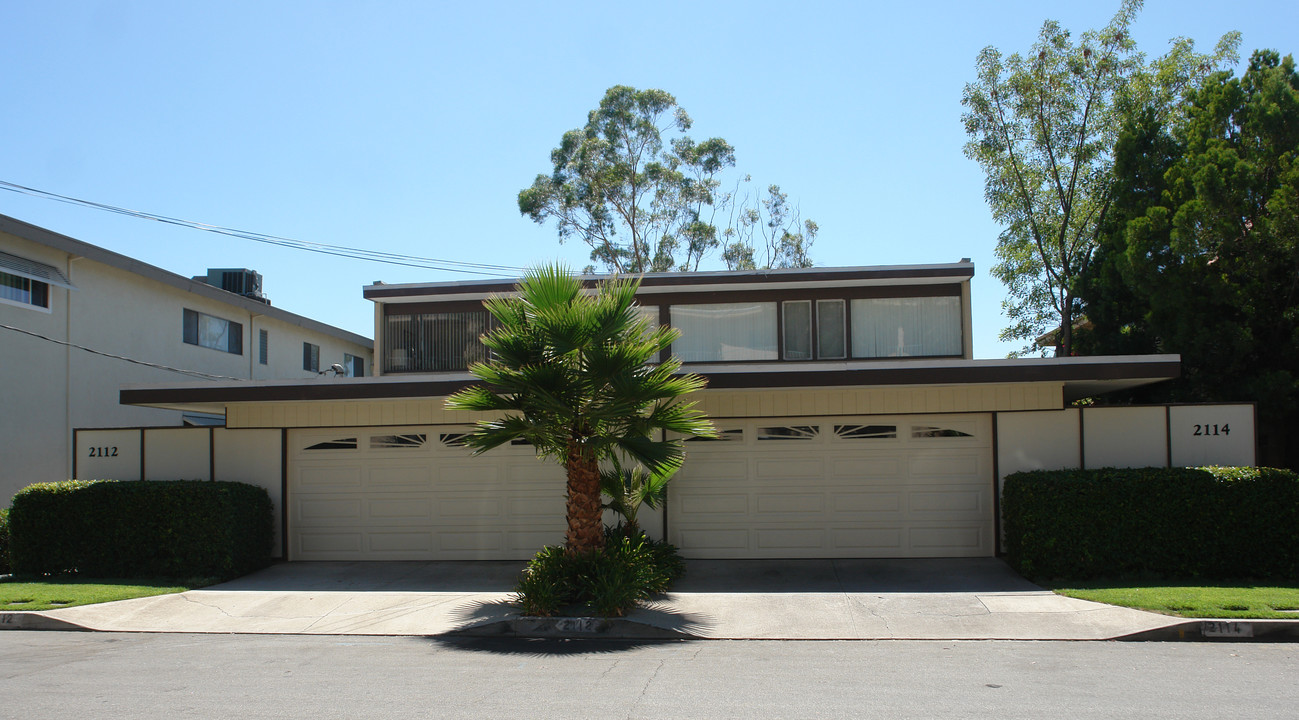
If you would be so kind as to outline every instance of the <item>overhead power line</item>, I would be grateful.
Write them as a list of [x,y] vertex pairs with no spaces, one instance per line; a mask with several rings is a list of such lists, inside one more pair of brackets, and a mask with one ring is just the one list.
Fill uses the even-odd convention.
[[500,277],[517,277],[525,270],[520,267],[439,259],[312,242],[181,219],[79,199],[0,180],[0,189],[16,193],[147,220],[225,235],[292,249],[387,264],[459,273]]
[[212,374],[199,371],[182,369],[127,357],[97,350],[73,343],[59,340],[27,330],[3,324],[0,324],[0,328],[24,334],[59,345],[78,349],[93,354],[144,366],[212,380],[242,380],[242,378]]

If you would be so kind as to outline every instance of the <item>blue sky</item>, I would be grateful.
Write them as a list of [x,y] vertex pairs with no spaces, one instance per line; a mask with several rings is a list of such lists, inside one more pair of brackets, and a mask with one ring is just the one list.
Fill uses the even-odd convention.
[[[588,260],[584,244],[558,245],[553,227],[536,225],[517,213],[516,194],[542,172],[563,131],[581,126],[608,87],[620,84],[669,90],[693,117],[695,139],[721,135],[737,148],[737,170],[752,176],[755,188],[777,182],[822,229],[811,256],[819,266],[974,261],[975,356],[1000,358],[1019,345],[997,341],[1004,288],[988,274],[999,229],[988,216],[980,168],[964,157],[960,97],[982,46],[1025,51],[1048,17],[1077,33],[1107,23],[1118,3],[1055,2],[808,3],[603,3],[265,2],[11,2],[0,6],[4,62],[0,77],[0,180],[121,207],[307,241],[460,261],[519,266],[560,259],[580,269]],[[473,279],[466,275],[320,256],[0,191],[1,212],[182,274],[199,275],[209,267],[253,267],[265,276],[265,292],[277,306],[370,336],[374,310],[360,289],[376,279],[391,283]],[[1150,56],[1163,52],[1172,36],[1191,37],[1206,51],[1229,29],[1243,32],[1242,59],[1263,46],[1291,54],[1299,7],[1291,1],[1212,3],[1196,0],[1149,0],[1134,29],[1139,45]]]

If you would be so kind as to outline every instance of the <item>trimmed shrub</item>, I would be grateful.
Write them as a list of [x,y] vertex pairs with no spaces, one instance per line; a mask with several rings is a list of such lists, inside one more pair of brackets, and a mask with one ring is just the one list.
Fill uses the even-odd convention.
[[226,580],[269,565],[273,524],[270,498],[262,488],[235,482],[181,481],[69,481],[31,485],[15,495],[10,516],[12,565],[15,573],[38,574],[73,572],[92,577],[212,577]]
[[666,591],[684,572],[684,564],[673,545],[649,539],[641,531],[628,535],[621,529],[606,528],[606,544],[602,550],[582,553],[569,553],[563,547],[546,546],[529,563],[515,588],[516,600],[524,615],[549,616],[568,611],[589,612],[603,616],[621,616],[638,602]]
[[1108,468],[1093,470],[1032,471],[1013,474],[1005,479],[1001,504],[1007,561],[1025,577],[1074,579],[1138,577],[1299,580],[1299,476],[1290,471],[1265,468]]

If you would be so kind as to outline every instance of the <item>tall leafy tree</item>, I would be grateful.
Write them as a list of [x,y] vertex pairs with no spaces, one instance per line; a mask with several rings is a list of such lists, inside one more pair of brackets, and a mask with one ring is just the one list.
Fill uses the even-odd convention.
[[1141,106],[1162,116],[1175,110],[1180,90],[1228,60],[1234,62],[1239,34],[1225,34],[1212,55],[1196,54],[1192,40],[1177,38],[1168,54],[1148,63],[1131,38],[1130,27],[1142,5],[1141,0],[1125,0],[1106,28],[1084,32],[1076,41],[1054,21],[1046,21],[1030,53],[1005,56],[993,46],[983,49],[976,60],[978,79],[965,87],[963,120],[969,139],[964,151],[985,169],[985,194],[995,220],[1005,226],[995,249],[999,262],[991,271],[1007,285],[1008,298],[1002,303],[1010,324],[1000,333],[1003,340],[1031,340],[1052,329],[1056,355],[1073,354],[1073,327],[1079,310],[1074,282],[1088,267],[1112,202],[1112,151],[1125,112]]
[[470,366],[470,372],[482,382],[453,394],[446,402],[450,409],[491,412],[499,417],[481,422],[464,440],[479,453],[522,437],[535,446],[538,454],[559,461],[566,470],[567,549],[577,552],[603,546],[600,462],[618,456],[644,466],[654,476],[670,475],[681,466],[684,456],[681,440],[657,439],[661,431],[706,436],[716,434],[709,422],[683,397],[704,387],[704,379],[694,374],[678,374],[680,363],[675,357],[658,363],[659,355],[680,333],[668,326],[653,327],[637,310],[635,296],[639,283],[632,279],[603,281],[595,294],[586,293],[579,279],[562,267],[548,266],[528,271],[517,288],[517,295],[493,297],[483,303],[498,325],[482,337],[493,359]]
[[1113,223],[1104,235],[1097,268],[1082,283],[1086,312],[1094,323],[1087,342],[1098,351],[1129,350],[1174,352],[1183,356],[1183,379],[1158,390],[1165,399],[1200,401],[1258,401],[1260,410],[1260,436],[1268,462],[1299,466],[1292,435],[1299,426],[1299,254],[1299,77],[1292,57],[1269,51],[1255,52],[1243,77],[1218,72],[1188,95],[1181,114],[1161,122],[1147,113],[1131,118],[1116,149],[1116,206],[1122,206],[1122,222]]
[[723,189],[724,172],[735,166],[734,148],[721,137],[696,142],[687,135],[693,121],[672,95],[662,90],[616,86],[609,89],[583,128],[567,131],[551,154],[552,173],[538,175],[531,186],[518,193],[519,212],[539,223],[555,220],[560,242],[575,238],[590,246],[592,264],[619,274],[697,269],[705,257],[719,251],[731,269],[755,268],[764,252],[767,267],[811,266],[808,251],[819,229],[813,221],[803,221],[777,185],[770,186],[764,200],[739,192],[749,178],[742,178],[731,192]]

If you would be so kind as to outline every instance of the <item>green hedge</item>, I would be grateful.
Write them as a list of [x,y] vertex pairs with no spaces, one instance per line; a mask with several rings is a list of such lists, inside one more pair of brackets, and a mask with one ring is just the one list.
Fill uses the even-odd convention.
[[203,577],[232,578],[269,565],[273,531],[271,501],[264,489],[242,483],[194,481],[71,481],[31,485],[14,496],[10,516],[12,566],[15,573],[34,574],[73,572],[92,577]]
[[1006,476],[1001,505],[1007,561],[1027,578],[1156,577],[1218,579],[1299,579],[1299,476],[1290,471],[1265,468],[1163,468],[1123,469],[1110,468],[1094,470],[1031,471]]
[[0,508],[0,574],[7,574],[10,572],[9,554],[9,531],[8,516],[9,510],[6,508]]

